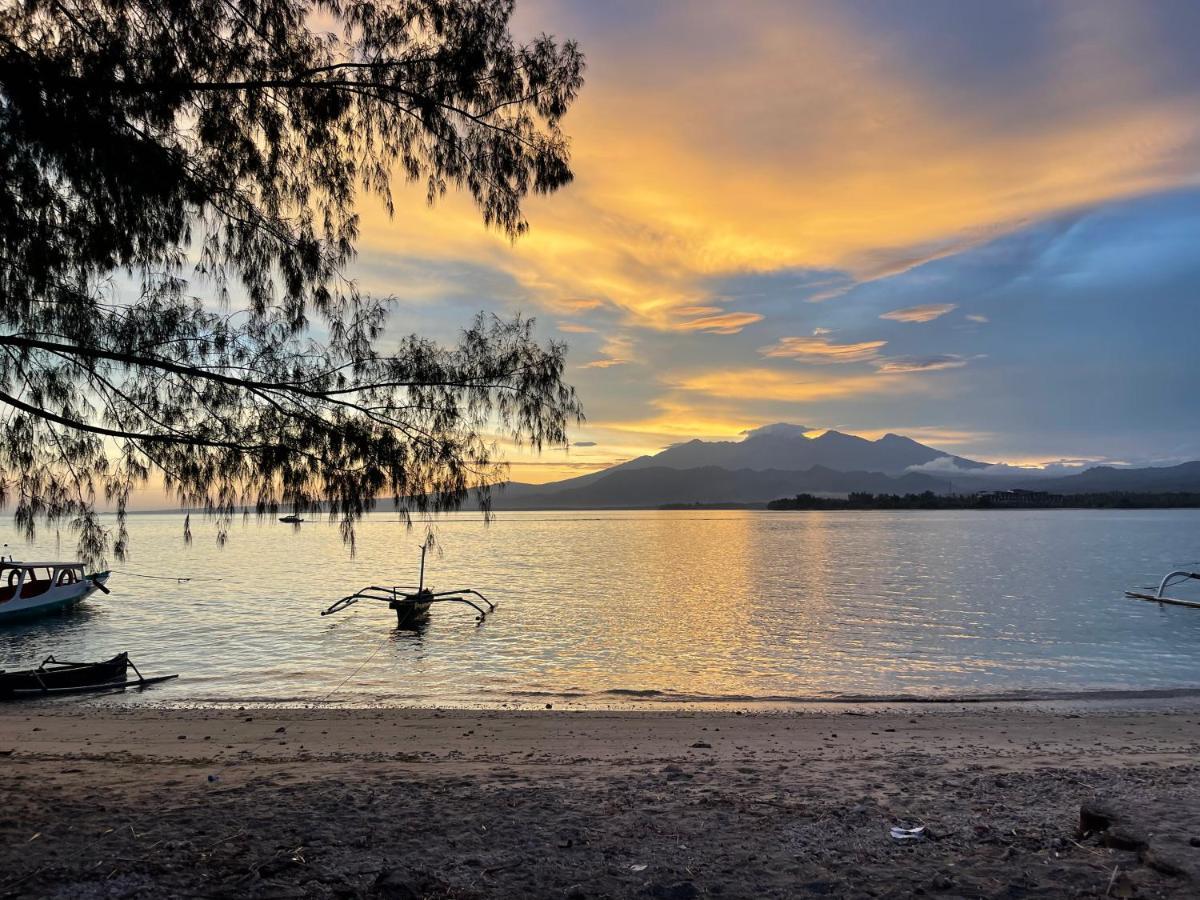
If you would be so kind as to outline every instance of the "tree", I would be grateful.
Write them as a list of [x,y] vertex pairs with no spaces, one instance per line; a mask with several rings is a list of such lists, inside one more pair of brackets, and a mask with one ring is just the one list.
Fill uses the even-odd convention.
[[[568,422],[581,416],[579,401],[563,379],[564,345],[536,343],[529,320],[478,317],[452,349],[414,335],[380,351],[390,300],[365,295],[344,275],[358,236],[357,197],[374,194],[393,212],[393,179],[422,180],[431,203],[453,186],[471,194],[485,222],[515,239],[527,229],[521,206],[530,191],[549,193],[570,181],[569,151],[558,124],[582,86],[583,59],[576,45],[544,37],[519,45],[509,32],[512,0],[10,0],[0,11],[0,501],[13,504],[17,523],[31,539],[39,525],[69,524],[80,532],[80,553],[91,559],[126,551],[125,508],[131,492],[157,470],[181,503],[216,516],[220,541],[235,510],[323,509],[339,519],[350,543],[355,520],[385,495],[406,512],[454,509],[474,489],[487,509],[488,487],[503,476],[492,432],[537,448],[565,443]],[[101,496],[118,510],[115,534],[105,529],[95,510]]]

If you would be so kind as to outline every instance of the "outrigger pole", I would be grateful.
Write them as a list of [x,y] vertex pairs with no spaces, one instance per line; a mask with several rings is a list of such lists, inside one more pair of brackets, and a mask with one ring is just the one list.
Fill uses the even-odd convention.
[[1126,597],[1135,599],[1194,608],[1200,608],[1200,601],[1177,599],[1165,596],[1165,590],[1170,586],[1192,579],[1200,580],[1200,573],[1178,570],[1167,574],[1160,583],[1157,594],[1153,595],[1139,592],[1127,591]]

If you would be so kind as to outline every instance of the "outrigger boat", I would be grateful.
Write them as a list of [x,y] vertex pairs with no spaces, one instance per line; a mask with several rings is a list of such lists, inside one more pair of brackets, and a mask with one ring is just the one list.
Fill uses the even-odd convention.
[[1177,570],[1166,575],[1162,580],[1156,594],[1149,594],[1131,591],[1126,591],[1125,596],[1129,598],[1200,609],[1200,600],[1189,600],[1173,598],[1165,596],[1165,592],[1168,587],[1179,584],[1192,579],[1200,580],[1200,573],[1181,570]]
[[109,571],[87,574],[83,562],[20,562],[0,557],[0,624],[30,618],[73,607],[98,590],[106,594],[111,593],[105,584],[110,575]]
[[[338,612],[363,600],[373,600],[385,602],[397,613],[397,628],[410,628],[426,619],[432,604],[440,602],[458,602],[472,607],[477,612],[476,621],[483,622],[487,615],[495,611],[496,605],[474,589],[465,588],[436,592],[424,585],[425,561],[428,543],[421,546],[421,556],[419,584],[415,586],[369,586],[339,600],[323,611],[320,615],[325,616]],[[469,595],[476,597],[478,602],[461,595]]]
[[[141,688],[179,677],[172,675],[145,678],[124,652],[106,661],[93,663],[60,662],[50,655],[35,669],[16,671],[0,671],[0,700],[7,700],[74,693],[113,690],[129,687]],[[128,668],[133,669],[137,679],[128,679]]]

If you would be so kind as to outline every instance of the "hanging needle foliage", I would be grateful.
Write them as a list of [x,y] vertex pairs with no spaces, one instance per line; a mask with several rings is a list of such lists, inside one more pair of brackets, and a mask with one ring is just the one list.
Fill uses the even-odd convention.
[[[505,477],[493,434],[536,448],[565,444],[568,424],[582,415],[575,393],[563,380],[565,346],[536,341],[530,320],[479,316],[449,348],[424,338],[385,335],[390,299],[365,295],[345,274],[359,236],[356,199],[374,195],[394,214],[392,187],[402,180],[421,182],[431,203],[451,188],[469,193],[486,223],[516,240],[527,228],[521,203],[531,192],[549,193],[571,181],[568,144],[558,125],[582,86],[583,59],[575,44],[542,37],[522,45],[510,33],[510,0],[332,0],[30,0],[0,4],[0,498],[30,540],[44,524],[77,529],[81,556],[93,561],[127,553],[126,508],[132,492],[158,476],[183,505],[216,517],[220,541],[237,511],[326,510],[352,545],[354,521],[385,497],[407,513],[452,510],[476,490],[486,511],[490,486]],[[117,510],[116,528],[106,528],[96,509],[107,503]]]

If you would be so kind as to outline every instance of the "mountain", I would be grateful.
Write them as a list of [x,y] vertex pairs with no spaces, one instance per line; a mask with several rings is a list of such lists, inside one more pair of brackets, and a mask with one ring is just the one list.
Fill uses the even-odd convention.
[[[1126,469],[1100,465],[1071,476],[1031,478],[1019,470],[997,472],[1002,468],[949,454],[900,435],[888,434],[874,441],[832,430],[810,439],[804,426],[781,423],[751,430],[742,441],[690,441],[600,471],[562,481],[539,485],[512,483],[494,493],[495,509],[538,509],[648,507],[679,503],[759,503],[803,493],[843,495],[853,492],[901,494],[922,492],[961,493],[1019,487],[1056,493],[1200,491],[1200,461],[1162,468]],[[935,470],[909,471],[940,459],[948,477]]]
[[818,466],[844,472],[861,471],[900,475],[910,468],[948,457],[962,470],[982,469],[989,464],[966,459],[922,444],[909,438],[889,433],[874,441],[835,431],[827,431],[815,438],[806,438],[800,427],[780,424],[753,430],[743,441],[704,442],[698,439],[675,445],[655,455],[639,457],[607,471],[660,467],[683,469],[715,466],[731,470],[747,469],[762,470],[802,471]]
[[869,491],[875,493],[919,493],[927,490],[944,493],[950,485],[946,480],[912,472],[898,477],[864,471],[842,472],[817,465],[803,471],[729,469],[713,466],[678,469],[661,466],[609,469],[596,479],[564,488],[565,482],[546,485],[514,485],[493,495],[496,509],[609,508],[649,507],[675,503],[759,503],[799,493],[844,494],[853,491]]
[[1200,492],[1200,460],[1172,466],[1147,468],[1118,468],[1111,466],[1098,466],[1087,469],[1079,474],[1057,478],[1042,478],[1021,486],[1030,489],[1064,494],[1118,492],[1166,493],[1171,492]]

